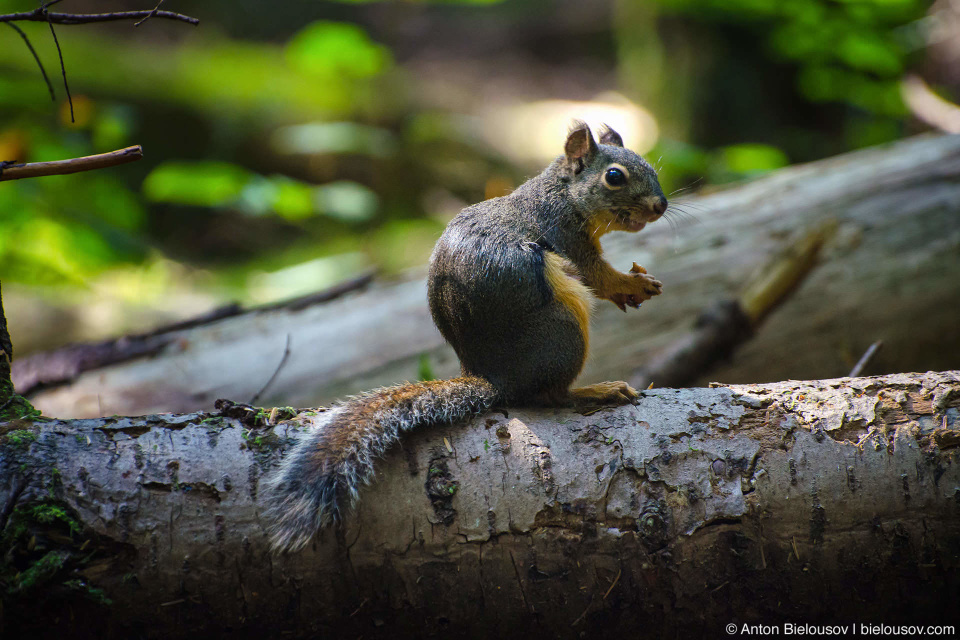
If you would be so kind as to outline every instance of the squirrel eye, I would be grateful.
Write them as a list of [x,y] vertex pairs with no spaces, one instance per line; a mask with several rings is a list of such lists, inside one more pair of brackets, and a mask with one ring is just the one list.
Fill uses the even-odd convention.
[[604,174],[603,178],[606,185],[610,187],[617,188],[622,187],[626,182],[626,177],[623,171],[617,168],[608,168]]

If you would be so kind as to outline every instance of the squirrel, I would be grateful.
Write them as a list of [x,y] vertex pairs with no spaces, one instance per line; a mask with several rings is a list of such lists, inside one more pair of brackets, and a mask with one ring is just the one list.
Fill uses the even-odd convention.
[[664,215],[668,205],[653,167],[637,154],[625,148],[620,134],[603,124],[598,143],[586,123],[575,121],[566,139],[563,155],[512,193],[464,208],[447,226],[431,255],[428,282],[429,307],[435,324],[460,358],[462,374],[454,379],[401,384],[364,393],[332,408],[321,427],[304,435],[265,483],[270,542],[275,551],[294,551],[306,546],[319,529],[339,521],[343,511],[357,503],[359,485],[370,483],[374,476],[373,461],[399,440],[401,432],[432,425],[451,424],[486,412],[496,406],[579,406],[620,405],[634,402],[639,394],[625,382],[607,382],[571,389],[587,357],[589,321],[595,298],[607,299],[625,311],[662,292],[662,284],[637,264],[626,274],[613,269],[602,257],[600,236],[612,230],[635,232]]

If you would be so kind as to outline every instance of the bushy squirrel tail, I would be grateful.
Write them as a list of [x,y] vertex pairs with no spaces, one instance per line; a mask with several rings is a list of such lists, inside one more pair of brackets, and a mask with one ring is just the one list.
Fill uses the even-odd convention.
[[400,432],[420,427],[453,423],[489,410],[499,395],[490,383],[480,377],[466,376],[449,380],[410,383],[378,389],[353,398],[331,410],[322,426],[302,437],[265,484],[265,503],[270,506],[265,515],[272,522],[269,528],[271,544],[275,551],[294,551],[306,546],[318,529],[340,520],[342,511],[355,505],[360,485],[369,483],[373,477],[373,461],[400,439]]

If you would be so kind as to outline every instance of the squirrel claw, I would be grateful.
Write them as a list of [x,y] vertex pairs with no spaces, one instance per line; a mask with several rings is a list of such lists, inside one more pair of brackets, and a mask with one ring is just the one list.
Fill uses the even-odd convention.
[[632,308],[639,308],[643,301],[633,294],[627,294],[619,293],[611,296],[610,299],[621,311],[626,312],[626,307],[628,306]]
[[626,306],[636,307],[633,303],[633,296],[628,294],[618,293],[610,296],[610,299],[621,311],[626,312]]

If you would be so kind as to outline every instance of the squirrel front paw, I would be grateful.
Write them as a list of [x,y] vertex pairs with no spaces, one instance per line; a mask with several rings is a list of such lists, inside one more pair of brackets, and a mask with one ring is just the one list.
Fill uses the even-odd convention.
[[627,306],[638,308],[642,302],[662,293],[662,283],[654,277],[648,274],[645,268],[634,262],[630,270],[623,280],[628,290],[611,295],[610,300],[625,312]]

